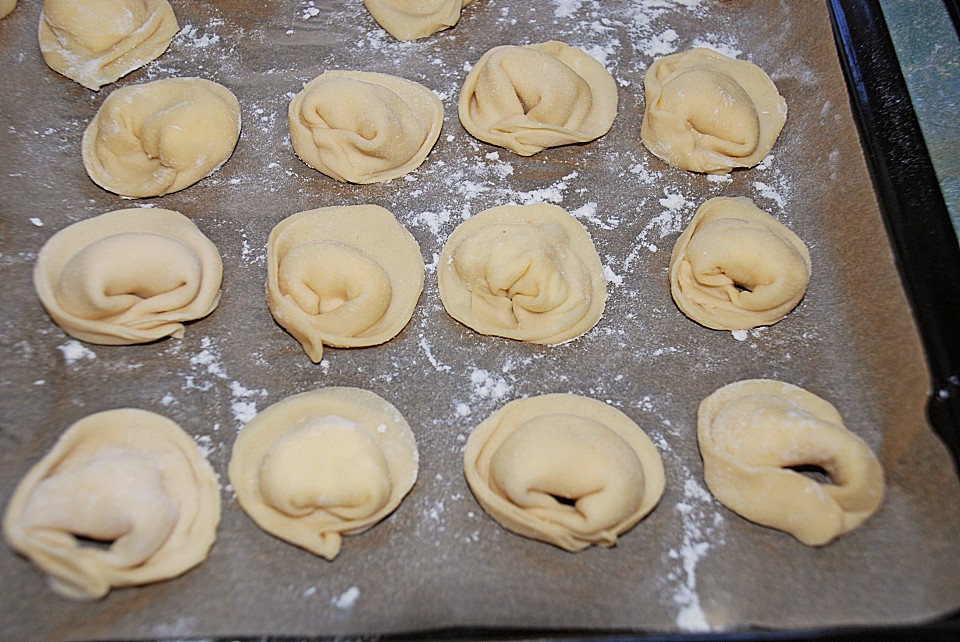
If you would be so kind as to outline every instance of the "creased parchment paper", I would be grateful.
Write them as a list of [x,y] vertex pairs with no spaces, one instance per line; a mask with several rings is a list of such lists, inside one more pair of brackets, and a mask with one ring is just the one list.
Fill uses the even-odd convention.
[[[851,115],[823,2],[720,0],[548,1],[480,0],[466,9],[457,27],[419,42],[396,42],[377,25],[359,1],[172,1],[182,29],[160,59],[94,94],[45,67],[35,42],[40,2],[21,2],[0,28],[0,503],[71,422],[96,411],[129,405],[165,414],[194,436],[221,478],[224,513],[217,542],[205,564],[179,578],[148,587],[117,590],[98,603],[72,603],[55,596],[30,562],[0,545],[0,629],[6,639],[122,638],[220,635],[376,633],[467,626],[666,631],[921,622],[960,607],[960,491],[950,458],[926,425],[923,409],[929,384],[918,336],[896,272]],[[566,391],[601,399],[626,412],[651,436],[666,463],[667,487],[660,505],[612,549],[592,549],[576,555],[505,532],[478,507],[462,476],[462,449],[471,428],[512,398]],[[402,411],[416,433],[421,455],[420,479],[398,511],[368,533],[346,539],[341,554],[332,564],[263,533],[241,511],[226,480],[226,468],[235,435],[256,412],[292,394],[332,384],[374,390]],[[713,500],[705,488],[695,434],[697,403],[724,383],[757,376],[801,385],[837,405],[851,428],[879,452],[887,472],[887,498],[880,512],[860,529],[822,549],[807,548],[787,535],[748,523]],[[53,233],[74,222],[127,206],[164,207],[189,215],[219,248],[224,260],[223,301],[212,315],[188,326],[185,338],[129,347],[90,346],[70,339],[47,317],[32,290],[31,273],[38,250]],[[407,329],[386,345],[364,349],[328,349],[317,366],[271,318],[264,296],[266,238],[277,221],[302,209],[370,202],[390,209],[418,240],[427,266],[426,288]],[[554,202],[580,218],[594,239],[607,273],[609,298],[603,319],[587,336],[547,348],[478,335],[445,315],[436,292],[436,258],[445,239],[462,219],[494,205]],[[116,87],[175,76],[203,76],[229,87],[240,99],[244,128],[234,156],[215,174],[181,192],[154,199],[128,201],[100,189],[85,174],[80,158],[81,134],[103,100]],[[718,180],[667,167],[641,146],[642,77],[655,57],[701,44],[756,62],[771,75],[789,105],[788,122],[771,156],[758,167]],[[738,333],[710,331],[683,317],[668,294],[667,269],[672,244],[701,202],[714,195],[749,196],[806,240],[814,271],[806,297],[794,312],[773,327]],[[455,101],[470,66],[491,46],[552,40],[581,46],[605,64],[619,82],[619,113],[610,133],[594,143],[551,149],[527,159],[474,140],[458,124]],[[287,134],[287,103],[305,82],[331,68],[391,73],[423,83],[442,97],[446,118],[438,144],[421,168],[400,180],[365,186],[339,184],[306,166],[292,153]]]

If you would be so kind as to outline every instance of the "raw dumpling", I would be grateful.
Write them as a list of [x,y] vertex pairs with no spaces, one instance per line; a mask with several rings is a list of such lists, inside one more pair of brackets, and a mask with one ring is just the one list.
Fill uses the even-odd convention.
[[271,232],[268,242],[268,277],[266,289],[269,308],[277,322],[299,340],[314,363],[322,358],[324,344],[339,347],[360,347],[384,343],[398,334],[410,320],[424,285],[424,262],[417,242],[388,210],[373,204],[313,209],[295,214],[280,222]]
[[726,330],[746,329],[777,323],[798,304],[805,294],[811,273],[811,260],[806,246],[793,232],[746,198],[715,197],[704,202],[675,244],[670,261],[671,292],[677,305],[688,317],[708,328]]
[[438,139],[443,121],[443,106],[437,95],[427,88],[415,82],[381,73],[333,70],[325,72],[305,85],[289,104],[289,122],[291,142],[296,153],[306,164],[338,181],[365,184],[387,181],[405,175],[420,166]]
[[54,321],[69,335],[90,343],[113,345],[145,343],[167,336],[183,337],[184,322],[201,318],[213,311],[219,302],[223,264],[216,246],[188,219],[178,212],[157,208],[134,208],[114,211],[75,223],[52,236],[40,250],[34,272],[34,285],[41,302]]
[[82,139],[82,157],[88,175],[97,185],[122,196],[134,198],[160,196],[189,187],[217,169],[231,156],[239,137],[241,120],[238,100],[228,89],[214,82],[199,78],[171,78],[117,89],[108,96],[87,128]]
[[418,452],[413,432],[396,408],[372,392],[350,387],[331,387],[291,396],[267,408],[247,424],[237,437],[229,466],[229,478],[242,508],[261,528],[275,536],[332,561],[339,553],[343,535],[357,534],[370,528],[395,510],[414,484],[418,473]]
[[465,79],[459,99],[459,118],[464,128],[473,136],[485,142],[509,149],[523,156],[533,155],[546,148],[594,140],[608,132],[616,116],[618,98],[616,82],[603,65],[581,49],[551,40],[545,43],[525,46],[499,46],[487,51],[473,67]]
[[[823,545],[857,527],[878,510],[883,500],[884,483],[882,466],[865,442],[846,428],[836,408],[821,398],[797,386],[777,381],[760,379],[740,381],[720,388],[701,402],[698,415],[698,439],[707,486],[716,498],[730,509],[753,522],[788,532],[809,547]],[[802,472],[803,468],[821,469],[830,480],[824,484]]]
[[641,139],[648,150],[669,164],[689,171],[724,174],[737,167],[752,167],[768,156],[785,123],[787,111],[786,103],[774,84],[763,70],[752,63],[735,59],[706,48],[696,48],[689,51],[666,56],[655,61],[647,71],[644,81],[646,108],[641,127]]
[[427,37],[439,31],[452,27],[459,21],[461,10],[476,0],[364,0],[365,5],[372,16],[386,31],[399,40],[414,40]]
[[[178,576],[205,560],[214,542],[221,512],[219,486],[213,470],[202,456],[194,440],[175,423],[164,417],[144,410],[124,408],[88,415],[66,430],[49,453],[33,466],[14,491],[4,515],[3,528],[6,541],[47,573],[52,590],[68,598],[87,601],[104,597],[111,588],[146,584]],[[108,546],[86,544],[84,540],[92,540]]]
[[618,536],[633,527],[657,505],[664,491],[665,475],[661,457],[647,435],[626,414],[602,402],[577,395],[552,394],[512,401],[480,424],[468,438],[464,456],[466,480],[480,505],[505,528],[524,536],[552,544],[574,553],[593,545],[614,546]]
[[606,298],[606,283],[601,261],[588,232],[575,218],[557,206],[543,203],[526,206],[506,205],[486,210],[468,219],[456,228],[442,249],[438,267],[439,291],[443,305],[450,316],[480,333],[542,344],[557,344],[579,336],[591,329],[601,318]]
[[49,67],[89,89],[97,90],[103,85],[109,84],[158,57],[166,50],[180,28],[168,0],[44,0],[39,23],[39,45],[44,59]]
[[16,6],[18,0],[0,0],[0,19],[4,18],[12,12]]

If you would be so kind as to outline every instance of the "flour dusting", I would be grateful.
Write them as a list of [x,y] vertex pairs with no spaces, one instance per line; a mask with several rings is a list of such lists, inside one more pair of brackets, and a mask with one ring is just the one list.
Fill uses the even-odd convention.
[[82,360],[95,360],[97,355],[91,350],[76,340],[71,340],[57,347],[63,355],[66,366],[72,366]]
[[361,593],[357,586],[351,586],[341,594],[331,599],[331,604],[341,610],[349,610],[354,606]]

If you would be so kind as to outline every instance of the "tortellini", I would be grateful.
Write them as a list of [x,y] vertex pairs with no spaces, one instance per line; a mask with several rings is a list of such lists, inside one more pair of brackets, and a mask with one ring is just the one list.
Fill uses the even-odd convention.
[[358,388],[330,387],[288,397],[259,413],[239,432],[229,466],[229,478],[243,509],[264,531],[331,561],[340,551],[343,535],[362,533],[396,510],[417,479],[419,455],[413,431],[395,407],[372,392]]
[[512,401],[477,426],[468,439],[464,456],[465,477],[480,506],[504,527],[523,536],[549,543],[575,553],[592,545],[615,546],[618,536],[630,529],[654,509],[664,492],[665,476],[662,459],[646,433],[624,413],[600,401],[575,395],[551,394]]
[[726,330],[748,329],[778,322],[797,305],[805,294],[811,273],[811,260],[804,242],[784,225],[743,197],[715,197],[702,204],[688,226],[675,243],[670,262],[671,293],[678,306],[688,317],[708,328]]
[[0,20],[8,15],[15,9],[18,0],[0,0]]
[[405,175],[421,165],[438,139],[443,121],[443,106],[438,96],[424,86],[409,80],[380,73],[332,70],[325,72],[305,85],[290,103],[288,112],[291,143],[296,153],[306,164],[338,181],[365,184],[387,181]]
[[399,40],[414,40],[427,37],[439,31],[452,27],[459,21],[461,10],[476,0],[364,0],[364,4],[372,16],[386,31]]
[[160,56],[180,29],[168,0],[44,0],[39,23],[39,46],[44,59],[50,68],[92,90],[113,82]]
[[79,420],[64,432],[51,451],[33,466],[14,491],[4,515],[3,528],[6,541],[47,573],[52,590],[72,600],[102,599],[113,587],[140,585],[176,577],[204,561],[215,540],[221,512],[219,486],[213,470],[201,454],[194,440],[173,421],[146,410],[123,408],[96,413]]
[[725,174],[734,168],[754,166],[764,159],[772,149],[786,121],[787,104],[765,71],[752,63],[735,59],[706,48],[695,49],[659,58],[648,69],[644,81],[646,106],[641,128],[641,139],[649,151],[671,165],[694,172]]
[[85,131],[82,142],[82,156],[87,173],[96,184],[119,195],[132,198],[160,196],[189,187],[216,170],[230,157],[238,141],[241,124],[239,101],[226,87],[202,78],[170,78],[117,89],[108,96]]
[[[701,402],[698,417],[698,439],[707,486],[716,498],[733,511],[753,522],[787,532],[806,545],[819,547],[856,528],[879,509],[884,495],[884,475],[879,461],[865,442],[846,428],[836,408],[821,398],[799,387],[778,381],[758,379],[740,381],[720,388]],[[823,483],[803,472],[803,468],[822,469],[830,481]]]
[[135,208],[114,211],[75,223],[52,236],[40,250],[33,275],[36,292],[51,318],[69,335],[92,344],[124,345],[150,342],[167,336],[182,337],[185,331],[184,322],[201,318],[211,313],[219,304],[223,262],[216,247],[188,218],[177,212],[158,208]]
[[616,82],[603,65],[581,49],[556,41],[524,46],[499,46],[487,51],[473,67],[464,82],[459,99],[459,118],[464,128],[472,135],[482,141],[511,150],[526,157],[540,152],[546,148],[596,140],[608,132],[616,116],[618,98]]
[[268,242],[268,278],[266,286],[268,305],[276,321],[298,340],[314,363],[321,361],[324,344],[339,347],[360,347],[384,343],[398,334],[410,320],[424,285],[424,262],[417,242],[389,211],[374,204],[320,208],[295,214],[281,221],[271,232]]
[[480,333],[542,344],[556,344],[578,337],[594,327],[601,317],[606,302],[606,283],[600,258],[586,229],[572,216],[557,206],[542,203],[528,206],[504,205],[480,212],[456,228],[442,249],[438,269],[439,292],[445,309],[450,316]]

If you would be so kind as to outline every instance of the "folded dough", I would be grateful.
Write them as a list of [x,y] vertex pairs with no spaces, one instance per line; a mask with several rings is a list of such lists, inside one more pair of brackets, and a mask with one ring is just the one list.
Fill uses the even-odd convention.
[[4,18],[12,12],[16,6],[17,0],[0,0],[0,19]]
[[92,90],[113,82],[158,57],[166,50],[180,28],[168,0],[44,0],[39,23],[39,45],[44,59],[50,68]]
[[[740,381],[720,388],[701,402],[698,415],[698,437],[707,486],[721,503],[750,521],[787,532],[809,547],[823,545],[857,527],[878,510],[883,500],[884,484],[882,466],[865,442],[846,428],[836,408],[821,398],[799,387],[778,381],[758,379]],[[821,468],[829,478],[829,483],[822,483],[798,470],[804,467]]]
[[387,181],[405,175],[421,165],[438,139],[443,121],[443,105],[435,93],[416,82],[380,73],[333,70],[325,72],[305,85],[290,103],[288,112],[291,142],[296,153],[306,164],[338,181],[365,184]]
[[241,122],[239,100],[226,88],[209,80],[188,77],[159,80],[117,89],[108,96],[85,131],[82,141],[82,156],[87,173],[94,182],[108,191],[130,198],[160,196],[189,187],[217,169],[231,156],[239,137]]
[[219,303],[222,272],[222,262],[217,248],[188,218],[177,212],[159,208],[134,208],[114,211],[72,224],[52,236],[40,250],[33,274],[35,289],[46,311],[67,334],[87,342],[106,345],[125,345],[150,342],[167,336],[182,337],[185,331],[183,322],[202,318],[214,310]]
[[364,0],[365,6],[376,21],[397,40],[414,40],[427,37],[439,31],[452,27],[459,21],[461,10],[476,0]]
[[709,328],[727,330],[747,329],[777,323],[798,304],[805,294],[811,273],[811,260],[806,246],[792,231],[758,207],[748,198],[714,197],[701,205],[689,225],[675,243],[670,262],[671,293],[678,306],[688,317]]
[[498,46],[487,51],[473,67],[465,79],[459,99],[459,118],[464,128],[473,136],[485,142],[509,149],[523,156],[533,155],[546,148],[594,140],[608,132],[616,116],[618,98],[616,82],[603,65],[581,49],[556,41],[524,46]]
[[[215,540],[220,516],[220,490],[214,471],[201,454],[194,440],[173,421],[148,411],[123,407],[90,415],[69,426],[50,451],[20,481],[9,502],[3,520],[4,536],[8,543],[47,573],[52,590],[72,600],[102,599],[112,587],[140,585],[176,577],[204,561]],[[83,540],[98,542],[102,545],[89,545]]]
[[276,321],[297,339],[314,362],[321,361],[324,344],[339,347],[359,347],[381,344],[396,336],[408,323],[422,291],[424,282],[424,262],[417,242],[387,209],[373,205],[356,205],[319,208],[294,214],[275,226],[268,240],[268,278],[266,288],[268,305]]
[[396,510],[417,479],[419,455],[413,431],[395,407],[372,392],[358,388],[330,387],[288,397],[262,411],[242,429],[234,445],[228,473],[241,507],[264,531],[331,561],[340,551],[342,536],[364,532]]
[[460,224],[444,245],[439,259],[438,279],[441,301],[450,316],[480,333],[542,344],[557,344],[579,336],[591,329],[601,318],[606,298],[606,282],[601,261],[588,232],[575,218],[557,206],[541,203],[527,206],[505,205],[483,211]]
[[646,106],[641,128],[642,141],[649,151],[671,165],[694,172],[726,174],[736,167],[752,167],[768,156],[786,121],[787,104],[763,69],[752,63],[735,59],[706,48],[695,48],[688,51],[666,56],[655,61],[647,71],[644,81]]
[[479,425],[468,438],[464,457],[465,477],[476,499],[487,512],[504,527],[523,536],[553,544],[573,553],[593,545],[614,546],[618,536],[641,521],[658,503],[665,487],[665,475],[661,457],[645,432],[624,413],[600,401],[570,394],[552,394],[511,401]]

